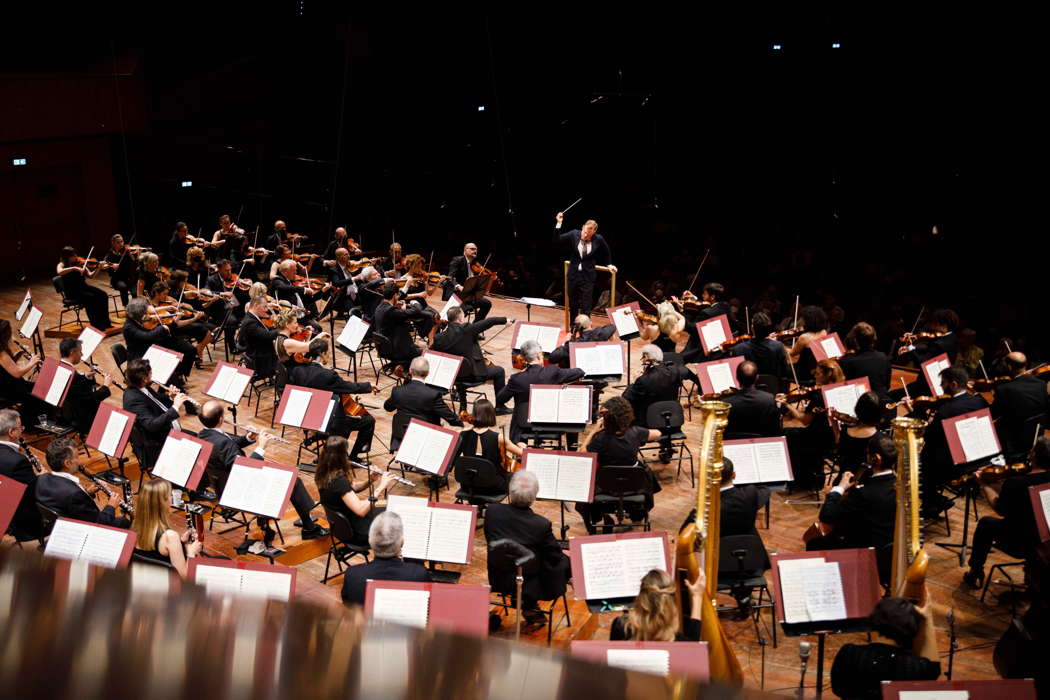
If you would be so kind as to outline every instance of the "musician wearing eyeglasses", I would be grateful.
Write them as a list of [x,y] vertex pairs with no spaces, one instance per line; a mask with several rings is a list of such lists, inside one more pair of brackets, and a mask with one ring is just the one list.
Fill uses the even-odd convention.
[[[469,278],[475,276],[472,267],[478,257],[478,249],[475,243],[468,243],[464,246],[462,255],[453,257],[450,263],[448,277],[443,287],[442,301],[447,301],[453,294],[462,292],[465,284]],[[465,303],[467,311],[475,311],[475,321],[480,321],[486,318],[491,309],[491,301],[483,296]]]
[[24,429],[18,412],[11,409],[0,409],[0,475],[8,479],[12,479],[26,486],[9,526],[9,532],[21,541],[37,538],[43,534],[43,523],[36,505],[35,488],[39,476],[26,454],[21,451],[19,440],[23,435]]
[[313,319],[317,314],[316,302],[325,296],[330,287],[328,283],[320,290],[314,290],[310,285],[298,286],[294,281],[300,263],[292,259],[287,259],[279,263],[277,276],[271,281],[271,292],[278,300],[288,302],[303,312],[301,323],[313,327],[316,333],[321,333],[321,326]]
[[93,498],[84,490],[76,473],[81,465],[79,454],[73,442],[68,438],[57,438],[48,445],[46,460],[52,472],[43,474],[37,480],[35,491],[37,503],[55,512],[59,516],[114,527],[127,528],[131,521],[117,515],[117,510],[124,501],[116,488],[107,497],[105,506],[100,509]]

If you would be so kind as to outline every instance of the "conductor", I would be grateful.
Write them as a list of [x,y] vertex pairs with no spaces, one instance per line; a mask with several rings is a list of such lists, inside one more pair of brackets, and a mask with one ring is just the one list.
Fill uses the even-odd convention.
[[611,264],[611,250],[603,237],[597,234],[598,224],[593,220],[586,221],[581,229],[576,229],[566,232],[561,232],[564,216],[563,211],[556,214],[556,224],[554,232],[554,243],[571,243],[571,250],[569,272],[569,298],[566,302],[570,309],[570,319],[580,314],[589,314],[592,308],[596,275],[596,265],[607,266],[613,273],[618,269]]

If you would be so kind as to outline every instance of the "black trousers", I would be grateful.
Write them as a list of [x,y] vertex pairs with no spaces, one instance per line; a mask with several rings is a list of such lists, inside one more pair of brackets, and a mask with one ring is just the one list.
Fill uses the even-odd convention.
[[333,416],[328,425],[328,435],[338,435],[348,439],[351,432],[357,431],[357,436],[351,451],[352,460],[363,454],[367,456],[371,449],[372,440],[374,435],[376,422],[374,418],[370,416],[354,417],[342,415],[343,416]]
[[[299,477],[297,477],[291,494],[290,501],[303,525],[302,530],[312,530],[319,526],[311,522],[311,511],[316,503],[306,489]],[[258,517],[259,526],[264,529],[268,527],[270,518],[262,516]]]
[[505,371],[502,366],[487,366],[482,376],[465,376],[460,379],[467,381],[492,381],[496,396],[502,391],[505,386]]
[[1019,542],[1017,537],[1013,530],[1009,529],[1005,519],[992,516],[985,516],[980,519],[975,530],[969,563],[970,569],[983,569],[993,545],[1012,557],[1025,558],[1028,554],[1028,549],[1023,542]]
[[122,279],[111,279],[111,287],[120,294],[122,305],[126,307],[129,301],[128,299],[136,296],[135,286],[136,288],[135,281],[129,281]]
[[574,322],[577,315],[584,314],[589,314],[593,306],[593,300],[595,284],[594,279],[589,279],[582,275],[570,273],[569,282],[569,292],[570,298],[568,302],[570,310],[570,322]]
[[484,297],[463,304],[464,311],[469,311],[473,310],[475,313],[474,321],[480,321],[486,318],[490,311],[492,306],[492,304],[490,300]]
[[103,331],[112,327],[108,311],[108,294],[103,290],[89,285],[75,294],[75,301],[84,307],[91,325],[97,329]]

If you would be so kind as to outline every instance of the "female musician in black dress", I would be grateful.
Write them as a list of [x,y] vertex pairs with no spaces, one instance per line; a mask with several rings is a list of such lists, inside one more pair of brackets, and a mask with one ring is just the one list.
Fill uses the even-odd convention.
[[87,280],[96,276],[102,268],[102,264],[96,264],[93,270],[89,270],[88,263],[76,264],[77,257],[75,249],[68,245],[61,250],[61,258],[56,268],[57,275],[61,277],[65,297],[82,305],[87,313],[91,325],[103,332],[112,327],[108,311],[108,295],[102,290],[88,284]]
[[700,615],[703,604],[702,597],[706,582],[705,570],[701,567],[696,581],[686,584],[690,592],[692,614],[684,623],[683,633],[677,632],[680,615],[675,599],[675,582],[668,573],[659,569],[650,570],[641,580],[639,593],[630,611],[613,620],[610,631],[610,641],[655,641],[662,642],[685,641],[699,641],[701,632]]
[[520,459],[522,447],[504,438],[503,434],[493,429],[496,425],[495,407],[488,399],[482,398],[476,401],[473,408],[473,414],[470,420],[471,426],[462,430],[458,456],[479,457],[485,459],[494,466],[497,479],[494,483],[475,484],[475,492],[483,494],[506,494],[510,476],[503,463],[501,448]]
[[33,384],[26,379],[39,365],[42,359],[20,347],[14,340],[11,323],[5,319],[0,319],[0,398],[12,403],[18,402],[20,406],[19,411],[24,426],[35,426],[38,421],[37,416],[47,414],[50,410],[50,406],[31,394]]
[[191,541],[191,531],[187,530],[181,536],[168,526],[168,515],[171,505],[171,483],[163,479],[151,479],[143,484],[137,499],[135,516],[129,528],[137,534],[135,552],[141,556],[171,565],[184,580],[188,574],[188,559],[201,555],[202,543],[198,540]]
[[839,468],[837,483],[843,472],[849,472],[856,474],[866,460],[867,448],[870,438],[878,432],[883,416],[883,405],[876,392],[870,391],[860,396],[854,409],[856,425],[841,425],[839,421],[833,421],[832,427],[837,437],[837,464]]
[[382,498],[394,482],[395,473],[388,471],[381,475],[369,474],[374,483],[372,493],[376,501],[371,501],[368,495],[358,496],[357,492],[368,490],[368,480],[354,483],[350,473],[349,446],[345,437],[331,436],[327,440],[318,460],[315,481],[320,493],[320,500],[325,509],[346,516],[354,532],[354,544],[368,547],[368,533],[372,520],[385,509],[377,507],[377,501]]

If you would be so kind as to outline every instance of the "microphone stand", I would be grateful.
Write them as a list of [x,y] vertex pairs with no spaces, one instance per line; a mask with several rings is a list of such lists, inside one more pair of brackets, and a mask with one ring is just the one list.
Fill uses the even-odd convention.
[[953,665],[955,653],[958,649],[958,643],[956,634],[954,610],[950,608],[947,614],[947,620],[949,631],[949,644],[948,659],[946,677],[948,680],[952,680]]
[[804,685],[810,651],[810,642],[801,642],[799,648],[799,655],[801,662],[800,678],[799,685],[796,692],[798,697],[800,698],[804,697]]

